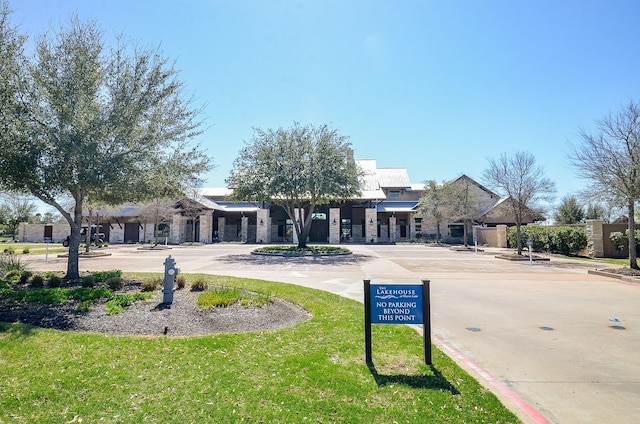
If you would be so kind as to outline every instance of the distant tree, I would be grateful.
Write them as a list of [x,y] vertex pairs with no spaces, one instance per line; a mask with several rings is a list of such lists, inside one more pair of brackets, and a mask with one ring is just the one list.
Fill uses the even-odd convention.
[[[626,105],[622,107],[615,113],[611,113],[603,118],[596,121],[596,128],[592,130],[582,129],[580,133],[581,144],[571,144],[571,160],[578,174],[589,181],[589,187],[586,193],[595,200],[612,199],[627,206],[628,226],[628,234],[635,234],[635,204],[640,198],[640,105],[631,101]],[[634,269],[638,269],[635,237],[628,237],[629,257],[629,266]]]
[[607,220],[607,214],[603,206],[597,203],[591,202],[587,204],[585,212],[585,219],[603,220]]
[[420,197],[418,208],[423,217],[423,223],[425,222],[431,225],[435,226],[436,231],[435,238],[435,243],[440,243],[441,237],[440,226],[448,215],[449,211],[449,205],[445,188],[445,184],[439,184],[434,180],[425,181],[424,192],[421,198]]
[[253,137],[240,152],[234,163],[232,173],[226,182],[233,191],[232,198],[241,201],[266,201],[282,206],[293,223],[298,240],[298,247],[306,247],[315,207],[336,200],[348,199],[358,195],[360,191],[359,179],[360,172],[355,164],[347,138],[328,126],[299,125],[296,121],[291,128],[265,129],[255,128]]
[[463,222],[463,232],[464,246],[468,247],[468,229],[481,208],[485,206],[478,197],[473,189],[471,181],[465,178],[449,181],[444,186],[445,201],[448,205],[448,214],[451,219]]
[[582,222],[585,218],[585,214],[584,207],[581,205],[576,197],[571,195],[568,195],[562,198],[561,203],[555,213],[554,218],[556,224],[576,224]]
[[[107,204],[116,204],[146,199],[152,189],[149,184],[156,166],[175,166],[181,172],[168,174],[166,183],[180,186],[185,174],[198,173],[207,163],[206,156],[197,148],[190,147],[188,143],[201,133],[200,108],[194,108],[192,99],[185,96],[183,84],[177,79],[177,72],[156,49],[144,49],[120,39],[114,49],[106,49],[101,32],[95,21],[82,22],[75,15],[55,33],[46,33],[37,39],[33,56],[27,59],[23,51],[24,39],[9,23],[9,11],[5,5],[0,20],[0,139],[0,181],[6,188],[30,193],[56,209],[70,225],[70,242],[66,279],[79,279],[78,261],[83,209],[88,198]],[[65,208],[61,202],[65,198],[72,198],[72,208]],[[179,158],[184,162],[176,163],[173,158]]]
[[49,224],[66,223],[66,220],[57,212],[52,211],[48,211],[43,214],[36,214],[37,219],[38,218],[36,223],[45,224]]
[[0,206],[0,223],[5,225],[8,233],[14,238],[21,222],[34,223],[37,219],[36,215],[37,207],[34,202],[33,202],[26,197],[18,194],[5,194],[1,197],[5,198]]
[[484,170],[483,177],[486,185],[494,189],[497,193],[507,197],[506,201],[512,213],[516,226],[516,241],[518,254],[522,254],[522,245],[521,226],[527,213],[537,213],[540,209],[540,201],[551,201],[555,189],[555,184],[544,176],[544,172],[541,166],[537,165],[534,156],[527,152],[517,151],[511,155],[502,154],[498,159],[489,159],[488,168]]

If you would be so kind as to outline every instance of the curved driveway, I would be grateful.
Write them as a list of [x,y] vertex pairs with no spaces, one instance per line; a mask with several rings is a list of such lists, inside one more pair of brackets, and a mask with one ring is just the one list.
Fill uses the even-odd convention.
[[[492,390],[525,422],[590,423],[617,422],[640,422],[640,285],[622,283],[614,279],[586,274],[593,264],[553,259],[550,263],[511,262],[497,259],[490,253],[455,252],[442,248],[419,245],[349,245],[354,255],[321,259],[260,257],[246,254],[256,245],[215,244],[206,246],[177,247],[164,251],[143,251],[127,246],[110,246],[111,256],[80,260],[81,270],[91,271],[113,269],[162,272],[164,257],[172,255],[183,272],[227,275],[274,280],[325,290],[359,301],[363,301],[363,279],[419,283],[421,278],[431,279],[432,331],[436,342],[461,365]],[[40,256],[33,259],[32,267],[41,270],[66,269],[66,260],[51,257],[47,264]]]

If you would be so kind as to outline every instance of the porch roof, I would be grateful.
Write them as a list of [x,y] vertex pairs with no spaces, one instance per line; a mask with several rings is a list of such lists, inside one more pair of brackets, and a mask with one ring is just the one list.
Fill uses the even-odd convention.
[[256,212],[259,208],[254,204],[250,202],[240,202],[220,201],[215,202],[217,207],[215,209],[222,211],[231,212]]
[[377,206],[377,212],[416,212],[416,208],[419,202],[417,201],[382,201]]

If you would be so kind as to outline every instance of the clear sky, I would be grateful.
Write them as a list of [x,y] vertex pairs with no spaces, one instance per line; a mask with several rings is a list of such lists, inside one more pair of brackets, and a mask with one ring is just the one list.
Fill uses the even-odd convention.
[[586,186],[567,162],[568,142],[579,142],[578,129],[591,127],[595,121],[631,100],[640,101],[640,2],[636,0],[541,0],[531,1],[465,0],[417,1],[303,0],[297,1],[135,0],[12,0],[14,24],[34,36],[65,20],[76,10],[81,17],[96,17],[108,39],[121,32],[146,46],[160,45],[164,56],[174,60],[189,93],[205,104],[206,133],[199,140],[218,166],[206,176],[206,186],[222,186],[244,141],[251,138],[254,127],[269,128],[286,127],[295,122],[318,124],[328,123],[350,138],[356,158],[376,158],[379,167],[406,167],[413,183],[449,180],[464,173],[481,182],[487,159],[518,150],[530,151],[557,186],[557,200]]

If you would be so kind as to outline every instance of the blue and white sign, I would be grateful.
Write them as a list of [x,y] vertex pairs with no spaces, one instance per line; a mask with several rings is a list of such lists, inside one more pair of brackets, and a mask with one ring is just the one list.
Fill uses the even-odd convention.
[[372,285],[370,286],[371,304],[371,323],[396,324],[423,324],[423,285],[398,285],[394,284],[382,285]]

